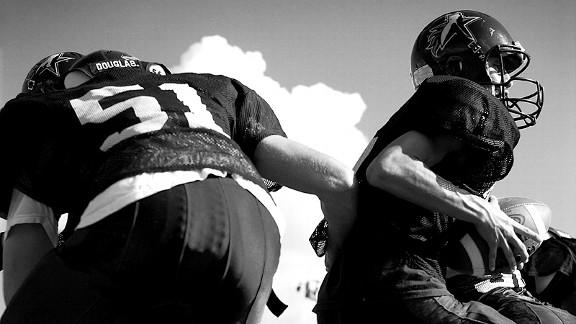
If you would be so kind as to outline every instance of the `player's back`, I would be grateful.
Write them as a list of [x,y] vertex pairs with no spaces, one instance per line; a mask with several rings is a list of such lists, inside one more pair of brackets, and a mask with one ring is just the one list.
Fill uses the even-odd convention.
[[11,166],[23,170],[17,182],[20,189],[46,204],[68,210],[71,201],[86,201],[105,188],[118,180],[145,172],[159,172],[211,167],[237,173],[256,180],[258,176],[250,161],[231,138],[232,129],[236,126],[236,101],[245,95],[246,88],[230,79],[211,75],[177,74],[164,76],[132,71],[115,71],[101,74],[85,84],[67,90],[33,96],[17,98],[9,102],[3,110],[0,119],[3,134],[10,134],[13,140],[9,148],[17,158]]

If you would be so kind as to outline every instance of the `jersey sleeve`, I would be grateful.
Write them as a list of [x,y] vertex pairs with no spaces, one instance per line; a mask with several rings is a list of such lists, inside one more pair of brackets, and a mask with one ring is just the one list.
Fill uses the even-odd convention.
[[[23,162],[27,159],[27,155],[29,151],[25,149],[27,142],[27,131],[24,121],[16,120],[12,117],[12,106],[14,106],[14,99],[7,103],[5,107],[0,110],[0,150],[2,153],[0,160],[0,216],[6,220],[11,199],[13,187],[16,185],[16,180],[19,174],[21,174]],[[17,131],[19,126],[21,127],[20,132]]]
[[[480,85],[466,79],[454,77],[437,77],[429,79],[421,85],[423,91],[416,95],[416,109],[424,110],[422,114],[423,118],[418,119],[417,126],[421,131],[433,133],[444,132],[460,140],[465,145],[461,155],[466,157],[464,164],[469,171],[466,182],[479,183],[483,181],[487,187],[489,182],[493,182],[503,179],[510,171],[514,162],[513,151],[520,138],[520,133],[511,115],[500,101]],[[482,188],[482,192],[488,188]]]
[[[390,119],[375,135],[374,145],[362,161],[357,173],[360,180],[364,180],[366,169],[371,160],[391,142],[408,131],[415,130],[432,137],[438,134],[447,134],[461,141],[464,145],[464,149],[450,161],[454,164],[444,164],[449,174],[455,174],[454,170],[465,170],[464,174],[458,174],[462,181],[478,192],[484,192],[490,188],[494,182],[502,179],[510,172],[513,162],[513,149],[519,141],[520,134],[511,116],[501,102],[479,84],[462,78],[446,76],[428,77],[413,95]],[[449,177],[450,182],[455,180]]]
[[[18,190],[31,198],[59,211],[63,205],[76,200],[68,195],[63,204],[59,199],[69,191],[73,191],[69,185],[71,179],[78,179],[71,172],[70,162],[59,154],[50,144],[63,140],[74,141],[76,136],[70,136],[68,129],[70,117],[63,105],[63,100],[55,93],[50,93],[13,99],[0,112],[0,149],[3,153],[0,163],[0,212],[6,212],[13,189]],[[53,107],[47,104],[50,97],[56,98]]]
[[236,131],[233,135],[234,139],[248,156],[252,158],[259,142],[266,137],[273,135],[278,135],[286,137],[279,121],[273,110],[266,101],[253,90],[244,87],[246,91],[243,100],[237,110],[237,122]]
[[498,150],[503,146],[515,147],[519,139],[519,133],[512,118],[500,101],[477,83],[461,78],[444,76],[430,78],[424,82],[415,94],[407,103],[409,110],[418,111],[422,118],[415,118],[415,124],[424,131],[438,132],[443,131],[459,138],[468,144],[488,152]]

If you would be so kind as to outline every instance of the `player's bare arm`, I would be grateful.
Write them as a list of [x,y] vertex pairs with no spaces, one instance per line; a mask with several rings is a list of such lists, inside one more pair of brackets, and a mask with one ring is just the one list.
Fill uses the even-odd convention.
[[353,171],[334,158],[286,138],[274,134],[262,140],[256,150],[254,163],[261,174],[265,177],[287,187],[303,192],[316,195],[320,200],[323,212],[329,224],[329,237],[328,250],[337,251],[342,244],[356,217],[357,182]]
[[527,261],[528,255],[525,247],[517,236],[515,232],[538,240],[538,235],[525,227],[518,224],[505,215],[499,208],[497,202],[491,202],[477,196],[446,188],[454,187],[429,169],[444,158],[448,154],[459,149],[462,144],[456,139],[446,135],[431,138],[417,131],[410,131],[395,140],[379,154],[369,166],[366,174],[368,182],[372,185],[425,208],[439,212],[461,220],[474,223],[482,236],[490,246],[489,267],[494,270],[497,249],[501,247],[510,264],[516,264],[515,255],[519,255],[520,262]]
[[19,215],[30,218],[42,218],[51,219],[54,217],[51,209],[35,201],[16,190],[14,190],[13,198],[9,209],[7,222],[15,222],[6,233],[6,238],[4,242],[2,260],[3,258],[4,284],[3,291],[6,304],[8,304],[25,279],[44,254],[54,247],[56,242],[53,241],[57,232],[56,223],[51,230],[53,239],[51,240],[46,228],[40,223],[21,223],[18,221]]

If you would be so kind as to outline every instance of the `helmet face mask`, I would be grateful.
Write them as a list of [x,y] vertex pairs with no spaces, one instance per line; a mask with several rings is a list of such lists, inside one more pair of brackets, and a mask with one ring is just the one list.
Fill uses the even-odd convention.
[[[535,125],[542,109],[544,97],[543,89],[539,82],[531,79],[525,78],[520,76],[526,69],[530,62],[530,55],[526,53],[519,43],[516,45],[498,45],[489,50],[485,59],[488,72],[491,76],[489,84],[481,83],[479,84],[488,85],[495,87],[495,96],[502,101],[515,121],[519,129],[525,128]],[[510,96],[513,83],[514,89],[513,93],[520,93],[524,95]]]
[[[463,10],[448,13],[439,17],[426,26],[417,38],[412,51],[411,64],[411,74],[415,90],[426,78],[436,75],[451,75],[466,78],[484,86],[492,92],[506,107],[516,122],[519,129],[534,125],[543,105],[543,89],[537,81],[520,77],[530,63],[530,56],[518,42],[514,41],[510,35],[502,25],[492,17],[476,11]],[[514,97],[510,96],[510,88],[514,84],[515,91],[521,83],[521,91],[513,92],[527,94]]]

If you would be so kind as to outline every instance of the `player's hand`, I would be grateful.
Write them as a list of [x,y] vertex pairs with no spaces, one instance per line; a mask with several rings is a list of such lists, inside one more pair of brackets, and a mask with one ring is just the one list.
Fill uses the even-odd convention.
[[326,251],[324,257],[324,262],[326,271],[328,271],[334,262],[336,256],[339,252],[340,248],[332,247],[330,245],[330,240],[328,240],[326,244]]
[[355,223],[357,212],[357,187],[352,188],[338,199],[327,201],[321,201],[321,209],[328,222],[328,239],[326,243],[325,263],[326,269],[329,269],[337,256],[340,252],[347,238]]
[[327,270],[331,266],[333,262],[342,249],[343,245],[354,225],[357,216],[358,184],[357,180],[353,175],[349,180],[348,185],[344,190],[334,191],[332,194],[320,197],[321,209],[328,224],[328,239],[326,243],[325,265]]
[[496,196],[490,196],[487,202],[483,203],[484,209],[487,213],[484,221],[475,225],[479,233],[486,241],[490,247],[489,258],[489,268],[491,271],[495,270],[496,260],[498,250],[501,249],[512,270],[521,269],[529,256],[525,246],[517,234],[540,241],[539,235],[526,227],[516,222],[501,211]]
[[326,250],[324,260],[326,271],[330,268],[336,257],[340,252],[355,220],[355,210],[348,210],[342,206],[340,206],[333,204],[327,204],[321,201],[321,208],[324,216],[331,219],[328,222],[328,238],[326,244]]

